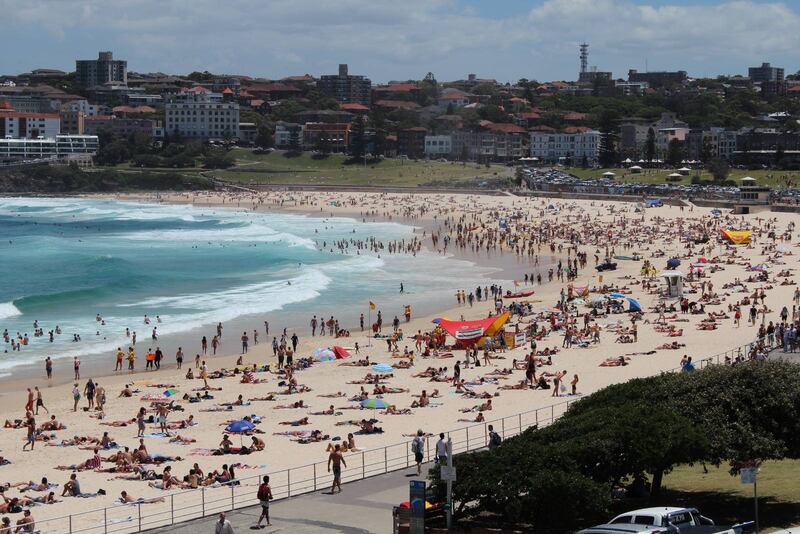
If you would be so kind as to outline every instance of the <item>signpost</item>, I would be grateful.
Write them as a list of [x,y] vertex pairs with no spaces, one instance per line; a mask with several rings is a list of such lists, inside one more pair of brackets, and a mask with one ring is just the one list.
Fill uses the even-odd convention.
[[426,483],[424,480],[412,480],[410,483],[409,493],[410,511],[410,534],[424,534],[425,528]]
[[741,469],[741,480],[742,484],[752,484],[754,491],[754,510],[755,530],[756,534],[759,534],[758,496],[757,495],[757,475],[759,471],[759,467],[747,467]]
[[446,525],[448,530],[450,530],[452,525],[452,484],[456,479],[456,469],[453,465],[452,439],[448,437],[446,445],[448,464],[447,466],[440,466],[440,478],[446,481],[447,498],[446,511]]

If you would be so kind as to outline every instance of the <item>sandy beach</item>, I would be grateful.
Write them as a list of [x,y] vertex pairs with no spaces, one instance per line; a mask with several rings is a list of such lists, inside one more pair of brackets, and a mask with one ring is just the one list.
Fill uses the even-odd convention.
[[[679,367],[685,355],[698,360],[756,340],[761,326],[782,322],[781,309],[787,306],[789,319],[795,319],[797,260],[794,214],[774,213],[736,217],[691,205],[644,208],[632,203],[554,200],[508,196],[354,193],[267,192],[263,193],[199,193],[126,196],[119,199],[257,210],[275,210],[317,217],[341,216],[363,221],[390,221],[420,227],[414,234],[427,251],[477,263],[492,271],[481,286],[502,285],[502,292],[533,290],[532,296],[502,299],[504,305],[520,303],[528,314],[512,316],[505,328],[510,332],[538,331],[536,375],[552,386],[554,374],[562,372],[566,391],[523,388],[524,366],[512,370],[512,361],[524,362],[531,351],[529,341],[514,349],[479,355],[480,367],[464,365],[464,350],[437,349],[454,357],[423,357],[412,336],[433,331],[435,318],[475,320],[496,312],[495,298],[459,303],[456,298],[415,311],[406,323],[401,297],[375,305],[383,318],[381,334],[392,335],[392,318],[398,316],[403,335],[395,351],[388,351],[386,339],[370,339],[355,318],[368,310],[340,310],[320,306],[321,315],[341,317],[340,328],[349,330],[350,337],[312,336],[308,323],[287,325],[279,312],[269,314],[270,332],[265,334],[263,320],[241,319],[224,327],[219,355],[203,355],[209,371],[239,368],[232,376],[208,379],[213,398],[190,404],[183,396],[195,396],[204,383],[194,361],[195,348],[186,351],[182,370],[176,370],[173,342],[162,345],[166,357],[158,371],[145,371],[143,353],[136,360],[136,372],[113,372],[115,355],[81,369],[79,410],[74,412],[69,362],[57,361],[56,379],[49,385],[40,365],[3,380],[2,420],[25,420],[26,388],[40,387],[48,412],[40,409],[34,420],[39,427],[53,414],[67,429],[41,432],[49,440],[36,442],[34,451],[24,451],[26,428],[6,428],[0,435],[0,451],[9,464],[0,467],[0,482],[12,484],[48,478],[60,502],[32,508],[36,521],[111,505],[124,489],[133,497],[156,498],[166,493],[144,480],[125,480],[132,474],[101,472],[116,465],[105,460],[99,468],[77,473],[83,492],[105,491],[105,495],[83,499],[59,496],[72,471],[55,469],[92,459],[92,445],[51,446],[78,435],[101,438],[104,432],[121,447],[139,448],[136,422],[119,428],[100,424],[134,420],[141,406],[155,417],[149,398],[162,399],[164,390],[177,390],[168,398],[180,409],[168,412],[168,424],[193,418],[198,423],[157,437],[158,423],[146,423],[146,452],[182,459],[148,466],[160,479],[167,464],[178,481],[169,491],[177,490],[195,462],[207,473],[237,462],[247,465],[235,472],[240,478],[325,460],[329,443],[342,443],[353,432],[357,450],[367,450],[405,441],[419,429],[432,434],[465,426],[479,416],[477,408],[491,399],[492,409],[482,415],[490,420],[585,395],[610,384]],[[292,374],[302,392],[286,394],[288,377],[271,372],[254,372],[257,383],[243,383],[242,368],[278,364],[269,340],[286,326],[300,338],[294,359],[312,358],[316,350],[342,346],[352,355],[344,360],[316,361]],[[220,444],[226,422],[246,416],[261,418],[256,427],[266,448],[247,455],[210,455]],[[682,313],[677,298],[661,299],[665,284],[658,275],[671,257],[682,260],[678,269],[693,279],[684,281],[685,295],[695,313]],[[406,350],[415,352],[412,367],[387,370],[379,381],[393,392],[375,395],[371,366],[348,365],[363,359],[391,366],[411,359],[402,357]],[[101,421],[87,406],[83,388],[90,377],[105,389],[107,400]],[[378,397],[409,415],[391,415],[379,410],[360,410],[354,400],[363,387],[369,400]],[[720,229],[753,230],[753,244],[732,247],[719,239]],[[590,303],[617,290],[624,312],[606,314],[605,300],[592,315]],[[586,260],[572,280],[558,278],[556,265],[568,266],[580,256]],[[241,356],[241,329],[261,331],[265,335]],[[277,434],[315,430],[328,437],[313,443],[298,443],[299,436]],[[456,360],[467,386],[476,396],[465,396],[452,381]],[[594,265],[616,255],[617,270],[599,273]],[[5,490],[6,498],[47,495],[12,487]],[[636,300],[644,313],[633,324],[626,296]],[[364,433],[357,422],[373,418],[381,433]],[[425,389],[428,395],[439,390],[428,406],[411,408]],[[272,395],[275,400],[251,401],[245,406],[220,407],[224,404]],[[564,346],[565,328],[574,329],[571,347]],[[127,383],[134,392],[131,397],[118,397]],[[644,261],[653,266],[652,274],[642,275]],[[178,434],[191,443],[181,444],[170,441]],[[751,301],[756,300],[754,322],[750,322]],[[660,304],[679,306],[676,311],[659,309]],[[210,340],[215,333],[211,325],[203,329]],[[734,306],[739,304],[742,315],[738,325]],[[104,459],[121,450],[100,451]],[[568,395],[575,376],[577,395]],[[235,448],[240,445],[240,436],[231,436]],[[320,415],[333,405],[333,415]],[[475,287],[461,287],[468,296]],[[195,379],[184,377],[190,367]],[[12,512],[12,523],[22,516]]]

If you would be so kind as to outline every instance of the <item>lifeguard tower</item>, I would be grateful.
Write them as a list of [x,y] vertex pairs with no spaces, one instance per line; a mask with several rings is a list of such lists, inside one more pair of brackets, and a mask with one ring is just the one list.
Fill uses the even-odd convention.
[[756,179],[752,177],[748,176],[741,179],[739,189],[739,197],[734,205],[733,214],[747,214],[756,213],[762,211],[768,211],[770,208],[770,200],[771,190],[769,187],[759,186]]
[[661,272],[659,276],[665,279],[667,286],[664,296],[667,297],[679,298],[683,296],[683,289],[682,284],[683,274],[681,271],[673,270],[667,270]]

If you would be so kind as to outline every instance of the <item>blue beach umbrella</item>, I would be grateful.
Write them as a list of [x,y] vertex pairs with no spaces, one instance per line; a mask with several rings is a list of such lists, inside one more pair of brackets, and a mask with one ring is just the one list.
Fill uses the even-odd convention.
[[627,298],[629,305],[629,311],[637,312],[641,311],[641,306],[639,302],[637,300],[630,297],[627,297]]
[[389,365],[382,363],[376,363],[371,366],[372,370],[376,372],[384,373],[387,372],[392,372],[393,368]]
[[226,427],[225,431],[231,433],[245,433],[251,431],[255,429],[255,425],[248,421],[244,420],[238,420],[231,423]]
[[626,298],[626,295],[622,294],[618,292],[613,292],[609,294],[611,297],[618,298]]

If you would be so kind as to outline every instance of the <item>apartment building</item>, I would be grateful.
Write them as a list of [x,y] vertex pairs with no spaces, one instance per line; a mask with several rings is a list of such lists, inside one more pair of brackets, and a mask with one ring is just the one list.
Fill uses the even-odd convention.
[[590,164],[597,161],[599,150],[601,133],[594,130],[576,133],[531,132],[530,155],[542,161],[557,162],[570,159],[574,162],[580,162],[585,157]]
[[96,155],[99,145],[97,136],[77,135],[57,135],[53,137],[32,139],[0,139],[0,162],[7,161],[46,159],[67,159],[72,157],[89,156]]
[[60,134],[60,116],[55,113],[34,113],[2,112],[0,115],[0,135],[4,138],[21,139],[35,139],[41,137],[50,138]]
[[453,147],[452,136],[448,135],[427,135],[425,138],[425,156],[429,158],[436,158],[450,156],[452,153]]
[[357,103],[367,106],[370,106],[371,92],[371,82],[369,78],[359,75],[349,75],[347,64],[339,64],[339,71],[337,75],[325,75],[321,76],[317,83],[317,88],[324,93],[329,95],[336,99],[340,104]]
[[98,53],[98,59],[94,60],[76,60],[76,83],[84,87],[93,87],[105,84],[109,82],[113,82],[120,85],[127,85],[127,61],[123,60],[114,60],[112,52],[108,51]]
[[172,97],[165,107],[165,132],[170,135],[178,134],[184,137],[203,140],[233,138],[239,138],[239,129],[240,115],[239,104],[234,102],[225,102],[222,95],[201,87],[194,87]]
[[[350,140],[351,123],[306,123],[303,128],[302,135],[302,140],[304,148],[308,150],[312,150],[316,149],[320,142],[321,138],[325,140],[330,151],[336,153],[343,153],[347,151]],[[289,145],[288,138],[286,144]]]
[[85,118],[85,133],[91,135],[96,135],[102,130],[110,132],[117,137],[125,138],[133,134],[143,134],[151,138],[156,137],[161,128],[160,121],[149,119],[138,119],[110,116],[95,116]]

